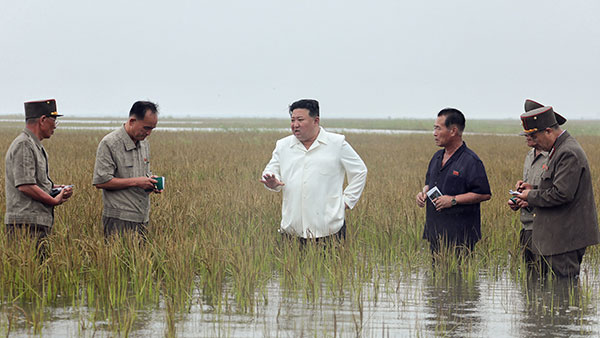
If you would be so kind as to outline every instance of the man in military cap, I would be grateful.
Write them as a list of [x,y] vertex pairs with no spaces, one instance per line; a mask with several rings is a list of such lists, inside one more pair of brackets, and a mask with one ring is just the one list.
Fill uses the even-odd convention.
[[156,104],[148,101],[137,101],[132,106],[127,122],[121,127],[105,136],[98,145],[92,184],[98,189],[102,189],[104,206],[102,216],[105,238],[114,233],[122,233],[126,231],[136,232],[145,238],[149,219],[150,201],[149,194],[153,192],[160,193],[155,187],[156,181],[150,170],[150,150],[147,138],[158,123],[158,108]]
[[[542,174],[547,164],[548,152],[539,149],[536,142],[531,135],[524,135],[526,139],[526,143],[528,147],[532,148],[527,154],[524,161],[523,174],[522,180],[518,180],[515,186],[517,191],[523,182],[528,183],[534,186],[539,186]],[[533,223],[533,219],[534,211],[532,207],[527,207],[521,208],[517,205],[514,196],[507,203],[511,209],[515,211],[520,210],[520,218],[522,225],[519,238],[519,242],[523,259],[526,265],[530,270],[536,266],[538,262],[537,256],[531,242]],[[535,109],[545,106],[533,100],[527,99],[524,105],[525,113]],[[566,120],[560,116],[559,125],[562,125]]]
[[543,171],[539,185],[521,182],[517,188],[521,192],[517,197],[517,204],[522,208],[530,206],[535,208],[533,215],[532,243],[535,250],[541,257],[541,262],[544,273],[552,273],[558,277],[574,278],[578,276],[586,247],[599,243],[600,238],[590,170],[585,152],[576,140],[565,130],[561,129],[560,123],[567,121],[549,106],[531,110],[521,115],[524,134],[534,139],[539,149],[549,152],[547,164]]
[[66,187],[62,185],[55,185],[49,177],[48,158],[41,141],[52,136],[58,123],[57,118],[61,116],[57,112],[55,99],[25,102],[26,127],[12,142],[5,157],[5,177],[6,207],[5,222],[8,233],[12,234],[19,229],[26,231],[36,237],[38,249],[43,240],[50,233],[54,220],[53,208],[68,200],[72,194],[72,187]]

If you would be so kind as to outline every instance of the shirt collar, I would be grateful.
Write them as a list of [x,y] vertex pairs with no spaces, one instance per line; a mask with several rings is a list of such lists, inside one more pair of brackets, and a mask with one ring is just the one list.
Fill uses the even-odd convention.
[[[323,127],[319,126],[319,133],[315,141],[311,147],[312,149],[316,142],[317,143],[327,144],[329,140]],[[294,142],[289,146],[292,147],[299,145],[304,146],[297,137],[294,136]]]
[[535,158],[542,157],[546,157],[548,156],[548,152],[546,151],[540,151],[537,155],[536,157],[535,153],[535,149],[531,149],[533,150],[533,153]]
[[439,153],[438,158],[440,162],[440,170],[446,167],[451,163],[455,161],[455,159],[459,157],[462,152],[466,149],[466,142],[463,141],[462,145],[457,149],[443,166],[441,164],[443,157],[445,153],[445,149],[442,149]]
[[[455,155],[458,155],[463,152],[466,148],[466,142],[463,141],[462,145],[454,152],[450,158],[451,159],[455,157]],[[445,154],[446,150],[444,149],[442,149],[439,154],[439,157],[441,157]]]
[[560,135],[559,135],[555,141],[551,150],[549,151],[552,152],[555,148],[559,147],[570,134],[565,130],[564,129]]
[[43,147],[40,140],[39,139],[32,131],[27,128],[24,128],[24,132],[26,135],[34,140],[34,142],[40,149],[43,148]]
[[125,145],[126,151],[130,151],[137,148],[137,144],[133,141],[127,132],[126,131],[124,123],[121,128],[117,129],[119,130],[118,135],[123,141]]
[[561,133],[556,139],[554,144],[549,152],[549,158],[550,160],[553,156],[557,147],[558,147],[563,143],[565,139],[569,137],[570,135],[565,128]]
[[325,128],[319,127],[319,133],[316,140],[315,141],[320,143],[327,144],[329,140],[324,129]]

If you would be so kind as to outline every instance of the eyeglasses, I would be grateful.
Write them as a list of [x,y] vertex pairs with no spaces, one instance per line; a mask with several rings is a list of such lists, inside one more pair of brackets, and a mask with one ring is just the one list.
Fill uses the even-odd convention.
[[57,118],[58,117],[48,117],[49,119],[54,121],[54,125],[57,126],[58,126],[60,122],[59,121]]
[[528,135],[529,136],[534,140],[536,140],[538,137],[540,135],[547,130],[544,129],[543,130],[539,130],[535,132]]

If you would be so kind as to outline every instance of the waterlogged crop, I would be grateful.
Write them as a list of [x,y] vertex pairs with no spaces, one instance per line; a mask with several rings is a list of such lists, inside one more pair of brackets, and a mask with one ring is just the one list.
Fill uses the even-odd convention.
[[[43,335],[45,325],[53,320],[50,308],[65,307],[77,309],[74,327],[80,335],[90,335],[98,331],[127,336],[148,321],[139,315],[142,310],[161,309],[167,336],[177,336],[177,321],[194,305],[201,304],[204,311],[225,315],[232,313],[260,313],[262,307],[274,300],[267,285],[278,284],[281,292],[277,297],[291,297],[304,304],[320,304],[326,299],[351,300],[353,310],[353,335],[368,335],[364,302],[377,302],[382,287],[388,294],[419,293],[420,289],[400,290],[398,284],[428,275],[434,285],[447,283],[458,275],[467,289],[482,278],[500,279],[506,277],[524,285],[532,283],[519,257],[518,236],[520,225],[518,214],[507,208],[508,191],[521,176],[523,159],[528,149],[523,138],[512,136],[466,135],[465,140],[484,162],[492,189],[493,199],[482,204],[482,238],[471,257],[462,260],[450,254],[442,254],[433,265],[427,243],[421,238],[425,211],[416,207],[414,195],[423,187],[427,163],[436,149],[431,136],[426,134],[404,135],[348,134],[347,138],[363,159],[369,169],[366,187],[359,204],[347,214],[347,240],[342,243],[309,243],[304,246],[277,233],[280,216],[281,195],[266,191],[258,181],[277,139],[285,135],[277,132],[154,132],[149,140],[152,148],[151,168],[154,173],[166,177],[166,191],[161,195],[153,195],[148,239],[145,243],[133,235],[105,240],[101,229],[102,193],[91,185],[96,146],[106,131],[58,130],[51,139],[43,141],[50,158],[50,174],[55,183],[75,185],[75,196],[55,210],[56,220],[49,242],[47,259],[40,263],[34,245],[26,240],[12,241],[0,229],[0,292],[1,306],[0,333],[20,329]],[[595,246],[586,252],[581,281],[565,296],[569,303],[580,308],[596,307],[600,287],[597,283],[600,256]],[[578,136],[578,140],[587,152],[594,180],[596,199],[600,198],[600,136]],[[544,290],[534,289],[524,297],[529,307],[542,315],[552,314],[555,305]],[[431,330],[416,323],[415,335],[443,334],[453,328],[443,319]],[[19,129],[4,129],[0,138],[0,149],[7,149]],[[338,330],[337,321],[340,316],[334,312],[332,323],[331,331]],[[229,336],[225,323],[219,335]],[[0,207],[4,210],[5,196],[0,196]],[[4,177],[3,161],[0,174]]]

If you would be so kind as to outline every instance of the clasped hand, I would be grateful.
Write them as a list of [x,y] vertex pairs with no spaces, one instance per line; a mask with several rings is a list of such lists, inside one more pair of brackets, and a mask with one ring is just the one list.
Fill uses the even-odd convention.
[[436,208],[436,211],[440,211],[444,209],[452,207],[452,196],[444,195],[438,197],[433,200],[433,203]]
[[[452,207],[452,196],[444,195],[439,197],[438,197],[432,201],[435,207],[436,207],[436,211],[440,211],[443,209]],[[420,207],[424,207],[426,203],[426,196],[427,196],[425,192],[419,192],[416,197],[416,201],[418,206]]]

